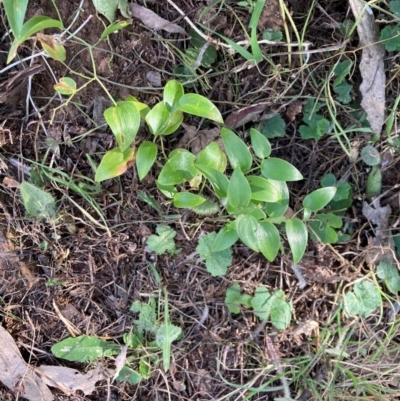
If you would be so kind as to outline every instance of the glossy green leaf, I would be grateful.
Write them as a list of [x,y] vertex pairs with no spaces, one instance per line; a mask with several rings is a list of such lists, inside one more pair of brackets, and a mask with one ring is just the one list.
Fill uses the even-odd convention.
[[139,180],[143,180],[148,173],[152,167],[156,159],[157,155],[157,147],[154,143],[147,141],[143,141],[140,145],[137,152],[136,161],[136,167],[138,172]]
[[236,243],[239,238],[235,226],[235,222],[230,222],[225,225],[217,234],[215,238],[214,242],[212,246],[212,252],[217,252],[229,248]]
[[195,165],[198,170],[208,179],[212,186],[214,190],[216,195],[221,199],[226,198],[229,184],[229,180],[224,174],[217,170],[207,166],[196,164]]
[[251,198],[251,189],[249,184],[246,178],[240,169],[241,168],[235,168],[230,180],[227,193],[228,203],[232,208],[237,209],[245,207],[249,205]]
[[259,229],[259,224],[257,220],[253,216],[249,215],[240,215],[236,220],[236,230],[239,237],[242,242],[251,249],[259,253],[259,245],[257,236]]
[[271,153],[271,146],[269,140],[262,134],[257,130],[251,127],[250,132],[251,142],[253,150],[257,157],[261,159],[269,157]]
[[251,199],[264,202],[276,202],[281,200],[281,194],[278,187],[277,189],[268,179],[258,176],[246,176],[248,181],[251,189]]
[[196,94],[191,93],[189,94],[184,94],[179,100],[179,109],[184,112],[189,114],[194,115],[212,120],[219,123],[223,123],[223,119],[221,114],[217,108],[210,100],[203,96]]
[[175,207],[180,208],[191,208],[200,205],[206,201],[206,200],[207,199],[202,196],[188,192],[180,192],[176,194],[175,194],[173,203]]
[[261,171],[263,175],[267,178],[272,179],[278,181],[298,181],[303,179],[302,174],[292,165],[286,161],[278,158],[269,158],[262,161],[261,166]]
[[63,29],[63,25],[60,21],[44,16],[35,16],[26,22],[22,27],[18,36],[14,40],[11,47],[8,55],[7,64],[15,57],[18,47],[24,42],[39,31],[49,28],[56,28]]
[[119,148],[115,148],[105,153],[96,171],[95,177],[95,181],[100,182],[105,180],[114,178],[121,175],[127,171],[127,169],[133,165],[135,158],[135,149],[129,148],[123,152]]
[[112,33],[116,32],[130,25],[131,22],[126,20],[122,20],[124,21],[117,21],[112,23],[105,28],[101,36],[100,35],[100,40],[102,40],[104,39]]
[[156,183],[157,187],[162,193],[166,198],[170,198],[172,199],[178,191],[174,185],[164,185],[157,180]]
[[19,37],[21,34],[21,30],[23,25],[28,3],[28,0],[3,0],[3,4],[7,19],[9,25],[15,38]]
[[275,225],[269,222],[265,221],[258,224],[258,227],[256,232],[257,242],[259,250],[267,260],[271,262],[275,260],[280,246],[280,238],[279,233]]
[[270,182],[275,188],[279,193],[279,200],[274,202],[265,202],[265,210],[268,216],[273,217],[279,217],[284,215],[288,207],[289,203],[289,191],[286,182],[282,181],[269,180]]
[[250,152],[243,140],[230,130],[226,128],[222,128],[221,133],[222,138],[224,145],[230,164],[233,169],[240,167],[243,173],[245,173],[249,171],[252,165],[253,160]]
[[207,198],[204,202],[197,206],[193,207],[191,207],[191,210],[197,214],[203,216],[209,216],[215,214],[217,214],[220,210],[220,206],[216,203],[208,199]]
[[128,149],[133,142],[137,134],[140,124],[140,115],[138,110],[134,103],[129,101],[123,101],[117,105],[109,108],[104,111],[104,116],[114,135],[121,151],[123,152]]
[[381,306],[382,301],[381,296],[379,291],[373,283],[367,280],[364,280],[355,284],[353,290],[346,293],[344,302],[345,310],[349,315],[357,315],[361,316],[366,317],[370,316],[377,308]]
[[291,219],[287,220],[285,225],[287,237],[292,254],[293,258],[293,262],[295,265],[300,261],[304,254],[306,249],[308,238],[308,232],[306,227],[304,223],[300,220],[296,218]]
[[105,340],[100,339],[95,336],[89,336],[83,335],[81,336],[72,338],[68,338],[52,346],[51,349],[52,353],[58,358],[60,358],[75,362],[90,362],[103,357],[115,355],[120,352],[120,347],[113,344]]
[[332,186],[333,187],[326,187],[318,189],[312,192],[305,197],[302,203],[304,207],[314,212],[319,210],[323,208],[332,200],[335,195],[337,188]]
[[163,100],[166,105],[168,110],[170,111],[179,107],[179,101],[182,97],[184,94],[184,89],[182,85],[179,81],[173,80],[169,80],[166,84],[164,88]]
[[196,160],[196,164],[210,167],[219,171],[223,173],[226,169],[227,161],[226,155],[220,150],[219,146],[216,142],[212,142],[201,150],[197,156]]
[[65,95],[73,95],[76,91],[76,83],[72,78],[66,77],[62,77],[57,84],[54,85],[54,89],[59,93]]
[[160,173],[158,178],[158,182],[162,185],[176,185],[192,179],[197,175],[197,170],[194,164],[195,156],[191,153],[183,149],[176,149],[172,156],[166,163]]
[[162,135],[164,127],[167,126],[168,120],[170,117],[170,113],[167,108],[164,102],[159,102],[148,112],[145,119],[148,126],[153,135]]
[[147,115],[150,110],[149,106],[146,104],[139,101],[138,99],[131,95],[130,95],[126,97],[125,101],[129,101],[133,103],[138,110],[141,117],[141,118],[145,120]]

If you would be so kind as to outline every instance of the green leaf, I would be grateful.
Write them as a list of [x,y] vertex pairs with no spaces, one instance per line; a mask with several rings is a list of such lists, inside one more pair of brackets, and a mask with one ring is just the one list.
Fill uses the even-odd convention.
[[75,338],[68,338],[52,346],[51,349],[52,353],[58,358],[60,358],[75,362],[90,362],[102,357],[117,355],[120,351],[120,347],[105,340],[100,339],[95,336],[89,336],[83,335]]
[[266,40],[274,42],[278,42],[282,40],[283,36],[282,32],[278,30],[274,30],[269,28],[269,29],[264,30],[262,36],[264,40]]
[[251,307],[251,296],[247,294],[241,294],[240,288],[238,283],[234,283],[233,285],[227,288],[226,294],[224,302],[230,312],[236,314],[240,313],[240,306],[242,305],[245,307]]
[[95,178],[95,182],[100,182],[105,180],[114,178],[121,175],[127,171],[127,169],[133,165],[136,151],[133,149],[129,148],[123,152],[119,148],[115,148],[105,153],[96,171]]
[[334,88],[335,87],[339,85],[343,82],[345,78],[350,72],[353,62],[349,60],[344,60],[344,61],[337,63],[333,71],[334,75],[337,76],[337,77],[333,83]]
[[382,42],[387,52],[396,52],[400,51],[400,24],[395,24],[397,25],[389,25],[385,27],[381,30],[379,41]]
[[137,152],[136,161],[136,166],[138,173],[139,179],[142,180],[144,179],[152,167],[156,159],[157,155],[157,147],[154,143],[147,141],[143,141],[140,145]]
[[225,225],[217,234],[214,242],[212,246],[212,252],[218,252],[231,247],[232,245],[236,243],[239,237],[236,230],[235,222],[230,222]]
[[326,187],[318,189],[312,192],[305,197],[302,203],[304,207],[314,212],[319,210],[325,207],[334,197],[337,190],[333,185],[332,187]]
[[286,133],[286,124],[284,120],[279,114],[275,114],[274,116],[268,119],[264,120],[264,121],[261,128],[261,133],[267,138],[271,138],[284,137]]
[[137,134],[140,124],[140,115],[138,110],[134,103],[130,101],[123,101],[117,105],[109,108],[104,111],[104,116],[114,135],[121,151],[123,152],[127,150],[134,140]]
[[100,41],[104,39],[112,33],[116,32],[130,25],[131,23],[130,21],[124,20],[123,21],[119,21],[113,22],[108,26],[106,27],[100,37]]
[[209,200],[210,199],[206,199],[204,202],[197,206],[191,208],[192,211],[199,215],[206,216],[207,216],[218,213],[220,210],[220,208],[218,204]]
[[44,16],[35,16],[26,22],[22,27],[18,36],[13,42],[9,52],[7,60],[7,64],[15,57],[18,47],[24,42],[39,31],[49,28],[56,28],[63,29],[63,25],[60,21]]
[[280,238],[279,233],[275,225],[269,222],[266,221],[259,223],[258,228],[256,232],[257,243],[260,251],[267,260],[271,262],[274,261],[278,252],[280,244]]
[[131,384],[136,385],[140,383],[140,382],[143,378],[141,374],[127,366],[123,366],[118,375],[116,378],[117,381],[123,382],[127,382]]
[[140,199],[149,205],[153,208],[161,215],[163,214],[163,213],[159,205],[152,196],[149,195],[140,190],[137,190],[136,193],[139,199]]
[[167,225],[161,224],[156,226],[156,231],[158,235],[150,235],[147,241],[147,245],[150,251],[154,252],[161,255],[167,252],[173,255],[178,253],[175,244],[174,239],[176,235],[176,231]]
[[177,192],[178,194],[178,192],[175,186],[171,185],[164,185],[159,182],[160,181],[156,181],[157,188],[162,192],[165,197],[170,198],[172,199]]
[[[171,122],[170,121],[171,114],[168,110],[166,104],[163,102],[159,102],[148,112],[145,119],[148,126],[153,135],[164,135],[167,129]],[[183,121],[183,115],[182,118]]]
[[182,335],[182,331],[180,327],[177,326],[170,323],[166,324],[165,323],[161,325],[157,331],[156,336],[156,342],[159,347],[162,348],[165,346],[165,342],[167,342],[169,346],[175,341]]
[[270,143],[266,137],[258,131],[253,128],[250,129],[251,142],[253,150],[257,157],[261,159],[269,157],[271,152],[271,147]]
[[76,93],[76,82],[72,79],[68,77],[62,77],[57,84],[54,85],[54,89],[59,93],[65,95],[72,95]]
[[114,22],[117,8],[119,8],[124,17],[128,18],[129,16],[126,11],[128,9],[128,5],[127,0],[92,0],[95,8],[98,13],[104,15],[110,23]]
[[377,196],[381,194],[382,186],[382,172],[380,166],[373,166],[371,170],[368,175],[366,189],[366,194],[369,199],[373,197],[373,196]]
[[336,186],[337,190],[332,200],[335,201],[339,201],[349,199],[351,196],[352,191],[351,187],[349,183],[345,181],[341,181],[337,182],[335,176],[332,174],[326,174],[321,180],[321,185],[324,187],[332,186]]
[[371,282],[367,280],[364,280],[355,284],[352,292],[348,292],[346,293],[344,302],[345,310],[349,315],[357,315],[365,317],[369,316],[373,313],[375,309],[381,306],[381,297],[379,292],[375,285]]
[[226,198],[229,184],[229,180],[224,174],[217,170],[207,166],[201,165],[196,163],[195,166],[210,182],[214,190],[216,195],[221,199]]
[[57,61],[64,62],[66,58],[66,52],[65,48],[58,40],[55,35],[48,35],[37,33],[36,37],[40,42],[44,51],[53,59]]
[[196,206],[200,205],[206,201],[206,200],[207,199],[202,196],[198,195],[188,192],[180,192],[176,194],[175,194],[173,203],[175,207],[180,208],[192,208]]
[[270,318],[271,322],[275,327],[276,329],[281,330],[285,330],[289,325],[291,320],[291,316],[292,308],[290,303],[285,300],[285,294],[282,290],[278,290],[269,298],[270,308]]
[[271,303],[269,302],[271,295],[266,287],[260,285],[255,291],[254,295],[251,301],[251,305],[253,309],[254,314],[260,319],[264,321],[268,319],[270,315],[271,307]]
[[25,181],[20,184],[21,198],[28,215],[37,218],[51,218],[55,216],[56,212],[56,208],[55,201],[53,197],[50,193],[46,192],[32,184]]
[[20,37],[23,24],[28,4],[28,0],[3,0],[4,9],[6,14],[8,23],[10,27],[15,38]]
[[222,128],[221,133],[222,138],[224,145],[230,164],[233,169],[240,167],[243,173],[245,173],[249,171],[252,165],[253,160],[250,152],[243,140],[230,130],[226,128]]
[[317,114],[320,109],[322,104],[311,98],[309,98],[304,108],[303,121],[306,125],[300,125],[299,129],[302,139],[313,139],[318,140],[324,135],[328,132],[330,125],[329,121],[324,118],[321,115]]
[[158,178],[158,182],[162,185],[176,185],[192,179],[197,175],[197,169],[194,164],[195,156],[191,153],[183,149],[176,149],[172,156],[166,163],[160,173]]
[[174,109],[177,109],[179,105],[179,101],[182,97],[184,94],[184,89],[182,85],[179,81],[175,80],[171,80],[169,81],[168,81],[164,88],[163,100],[167,107],[168,111],[170,111]]
[[285,227],[288,240],[293,257],[293,262],[295,265],[300,261],[304,254],[306,249],[308,238],[308,234],[307,229],[304,223],[300,220],[296,218],[293,218],[286,221]]
[[397,267],[390,263],[384,262],[380,262],[377,267],[377,276],[384,280],[386,286],[391,293],[395,295],[400,291],[400,277],[399,272]]
[[179,109],[184,112],[193,115],[209,119],[219,123],[223,123],[223,119],[221,114],[217,108],[210,100],[203,96],[196,94],[184,94],[179,100]]
[[279,189],[269,180],[259,176],[246,176],[247,179],[250,186],[251,192],[251,199],[263,202],[276,202],[281,200],[281,193]]
[[157,323],[156,311],[156,307],[154,299],[152,297],[149,304],[138,301],[134,301],[129,310],[135,313],[139,313],[139,318],[133,322],[139,331],[140,329],[141,333],[144,330],[155,334],[160,326]]
[[292,165],[286,161],[278,158],[269,158],[263,160],[261,164],[261,173],[267,178],[278,181],[298,181],[303,179],[302,174]]
[[273,217],[279,217],[284,215],[288,207],[289,203],[289,191],[286,182],[282,181],[269,180],[270,182],[279,193],[279,200],[274,202],[265,202],[265,210],[268,216]]
[[390,10],[391,10],[394,15],[398,18],[400,18],[400,0],[391,0],[388,5]]
[[312,239],[316,241],[320,241],[326,244],[335,244],[338,240],[338,233],[333,229],[342,227],[342,219],[332,213],[325,214],[321,213],[316,215],[314,219],[308,223],[310,230],[310,234]]
[[201,150],[197,156],[196,160],[196,164],[210,167],[219,171],[223,173],[225,171],[227,164],[227,159],[225,154],[220,150],[219,146],[216,142],[212,142],[205,147],[205,148]]
[[352,99],[350,95],[351,90],[353,89],[353,85],[349,84],[345,81],[340,84],[334,87],[333,89],[335,93],[339,95],[337,98],[341,103],[346,104],[350,103]]
[[381,162],[381,158],[379,152],[375,147],[368,145],[369,146],[365,146],[361,151],[361,154],[360,154],[363,161],[369,166],[373,166],[377,165]]
[[228,203],[232,208],[237,209],[245,207],[249,205],[251,197],[251,191],[250,186],[246,178],[240,169],[241,168],[235,168],[231,177],[228,187],[227,197],[228,199]]
[[217,235],[214,231],[210,233],[199,238],[199,242],[196,250],[201,258],[205,261],[206,267],[208,272],[213,276],[221,276],[226,274],[227,269],[232,263],[232,251],[230,248],[215,252],[212,249],[214,243]]
[[259,247],[257,233],[258,235],[259,226],[258,222],[254,216],[250,215],[240,215],[236,220],[236,230],[239,237],[242,242],[251,249],[257,252],[260,251]]

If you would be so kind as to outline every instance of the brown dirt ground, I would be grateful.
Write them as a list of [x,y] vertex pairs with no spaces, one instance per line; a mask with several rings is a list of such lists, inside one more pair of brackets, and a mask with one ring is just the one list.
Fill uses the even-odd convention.
[[[212,278],[202,265],[186,257],[194,252],[200,232],[218,230],[218,224],[210,218],[200,222],[193,214],[185,213],[171,224],[178,231],[177,248],[183,249],[178,255],[157,257],[155,262],[169,297],[171,320],[183,328],[184,337],[173,346],[172,368],[167,375],[157,368],[151,378],[139,385],[100,383],[94,395],[69,398],[54,390],[56,399],[119,400],[223,400],[233,390],[226,382],[242,386],[253,377],[255,367],[270,365],[272,357],[266,349],[271,338],[278,356],[284,358],[315,353],[316,339],[312,336],[295,338],[295,325],[313,318],[323,325],[336,307],[334,295],[343,276],[350,281],[365,267],[362,256],[367,242],[365,232],[357,231],[365,223],[360,216],[360,205],[367,173],[359,169],[361,175],[348,181],[354,186],[355,203],[345,219],[355,222],[354,240],[346,246],[326,247],[310,244],[305,261],[308,288],[301,291],[285,257],[270,264],[257,254],[242,246],[235,246],[234,262],[225,278]],[[84,370],[86,366],[56,359],[50,352],[50,347],[71,334],[60,318],[62,314],[77,332],[117,340],[130,329],[135,316],[128,310],[133,300],[147,301],[149,295],[157,295],[158,287],[146,263],[149,256],[144,242],[161,218],[135,194],[138,188],[159,200],[165,214],[177,214],[159,194],[154,184],[155,171],[141,184],[132,168],[121,179],[106,182],[100,195],[94,196],[105,214],[112,233],[111,237],[90,223],[69,197],[95,217],[93,208],[66,187],[51,188],[65,219],[53,227],[45,222],[27,219],[16,190],[3,183],[0,187],[1,232],[0,241],[0,321],[18,343],[25,357],[29,356],[31,364],[62,364]],[[32,93],[50,137],[45,135],[34,113],[24,120],[25,110],[26,81],[7,96],[1,110],[1,161],[5,165],[0,178],[8,177],[20,181],[27,177],[8,160],[20,157],[39,162],[43,160],[50,139],[58,143],[59,155],[48,155],[45,162],[79,180],[78,175],[93,176],[85,154],[89,153],[99,162],[101,153],[112,147],[112,136],[104,126],[95,126],[93,112],[94,100],[107,103],[103,89],[95,82],[82,90],[69,105],[59,108],[49,68],[57,79],[73,71],[90,77],[93,70],[87,49],[76,40],[67,44],[67,59],[64,65],[49,59],[44,71],[33,77]],[[162,90],[151,86],[146,77],[147,71],[160,71],[163,84],[171,78],[175,59],[165,42],[183,49],[188,45],[178,34],[154,33],[135,19],[130,26],[111,36],[110,42],[104,41],[94,51],[95,65],[104,85],[114,97],[123,98],[130,94],[151,105],[159,101]],[[198,90],[215,102],[226,117],[234,109],[233,105],[244,106],[265,102],[268,109],[275,109],[283,104],[280,93],[293,98],[303,91],[300,83],[291,84],[289,75],[283,69],[288,57],[279,55],[273,58],[277,71],[272,71],[270,63],[263,62],[256,68],[242,70],[233,76],[229,71],[210,76]],[[288,160],[300,169],[306,180],[291,187],[293,198],[299,200],[290,206],[295,210],[306,193],[318,187],[320,178],[329,171],[340,177],[353,168],[335,141],[303,142],[295,132],[302,117],[294,113],[288,120],[288,135],[273,142],[275,154]],[[294,307],[293,323],[288,330],[279,333],[269,326],[249,342],[249,337],[257,328],[258,322],[250,312],[243,311],[238,317],[231,316],[224,304],[225,290],[233,282],[238,282],[243,290],[251,294],[259,284],[284,290]],[[327,36],[322,24],[344,20],[345,7],[336,2],[322,2],[330,17],[316,9],[310,27],[316,48],[338,42],[338,34],[333,28]],[[94,16],[78,35],[89,43],[95,42],[104,28],[104,19],[97,17],[91,2],[86,0],[77,26],[89,16]],[[244,39],[233,13],[224,9],[208,25],[235,40]],[[165,18],[187,28],[179,14],[165,2],[148,1],[149,7]],[[208,2],[176,0],[176,4],[194,20],[201,17]],[[41,15],[56,16],[49,0],[37,0],[29,4],[28,16]],[[273,1],[260,19],[263,28],[277,28],[282,24]],[[399,180],[397,159],[389,161],[383,185],[388,189]],[[56,2],[67,25],[80,2],[76,0],[60,1]],[[296,23],[302,24],[310,1],[299,1],[290,6]],[[225,65],[232,69],[241,65],[242,59],[238,56],[226,58],[219,56],[215,70]],[[0,68],[4,67],[9,43],[4,40],[0,45]],[[250,399],[271,400],[283,394],[278,392],[260,393]],[[182,136],[182,130],[167,139],[166,147],[172,148]],[[21,57],[31,54],[34,43],[28,41],[20,49]],[[234,8],[243,24],[248,23],[248,14],[241,8]],[[15,398],[0,384],[0,399],[11,400]],[[251,384],[256,388],[276,372],[272,371]],[[313,60],[316,70],[323,61],[323,54],[316,54]],[[317,91],[309,81],[306,94],[316,95]],[[64,285],[46,286],[49,279],[59,280]],[[307,374],[318,375],[324,368],[317,366]],[[142,128],[138,139],[144,140],[150,135]],[[206,309],[208,314],[202,326],[197,325]],[[185,123],[196,125],[200,120],[190,117]],[[293,57],[292,70],[298,66],[298,58]],[[79,86],[86,81],[75,75]],[[104,365],[112,364],[113,360],[103,360]],[[11,77],[15,70],[1,80]]]

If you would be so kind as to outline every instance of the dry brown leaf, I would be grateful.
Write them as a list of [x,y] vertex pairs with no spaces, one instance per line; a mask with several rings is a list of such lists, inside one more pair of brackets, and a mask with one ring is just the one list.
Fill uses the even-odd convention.
[[40,379],[29,365],[25,363],[15,342],[9,333],[0,325],[0,381],[7,387],[17,395],[24,397],[31,401],[49,401],[53,400],[53,396],[47,386]]
[[180,140],[178,144],[178,148],[186,148],[190,149],[192,153],[196,155],[210,143],[213,141],[217,142],[221,149],[223,148],[222,141],[220,137],[220,128],[216,127],[211,129],[199,130],[194,126],[185,124],[183,122],[182,126],[185,128],[185,133]]
[[20,188],[20,183],[11,177],[6,177],[3,179],[3,183],[6,187],[11,188]]
[[162,18],[152,11],[142,6],[138,5],[134,3],[131,3],[132,16],[141,20],[143,24],[152,29],[157,30],[161,29],[166,31],[170,33],[175,33],[186,34],[186,31],[181,27]]
[[77,390],[81,390],[86,395],[90,395],[95,389],[95,384],[101,380],[108,379],[113,373],[113,371],[109,369],[104,370],[100,367],[90,370],[86,374],[82,374],[77,370],[65,367],[57,366],[49,366],[43,365],[35,369],[45,384],[52,387],[56,387],[68,395],[74,394]]
[[377,25],[373,14],[370,14],[366,7],[365,2],[360,0],[349,0],[355,19],[361,17],[357,26],[357,30],[362,48],[362,55],[359,67],[362,78],[362,82],[359,89],[362,96],[362,100],[361,105],[367,114],[367,118],[372,128],[379,137],[384,123],[385,111],[385,90],[386,82],[383,58],[385,53],[384,46],[379,41],[379,29]]
[[262,103],[253,105],[237,110],[233,111],[225,120],[225,125],[230,128],[234,129],[243,125],[251,121],[255,122],[260,120],[260,114],[263,113],[267,105],[266,103]]

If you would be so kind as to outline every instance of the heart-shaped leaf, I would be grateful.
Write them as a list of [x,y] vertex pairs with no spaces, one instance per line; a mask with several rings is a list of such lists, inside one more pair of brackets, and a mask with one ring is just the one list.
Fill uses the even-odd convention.
[[144,141],[139,146],[136,158],[136,166],[138,173],[139,179],[142,180],[147,175],[154,163],[156,159],[157,155],[157,146],[153,143],[148,141]]
[[132,166],[135,159],[135,155],[136,151],[132,148],[128,148],[127,150],[123,151],[119,148],[115,148],[105,153],[96,171],[95,178],[95,182],[100,182],[105,180],[114,178],[126,172],[128,168]]
[[243,140],[230,130],[226,128],[222,128],[221,133],[222,138],[224,145],[230,164],[233,169],[240,167],[243,173],[245,173],[250,170],[252,163],[252,157],[250,152]]
[[140,115],[138,110],[132,101],[124,101],[115,106],[105,109],[104,116],[114,135],[115,136],[120,149],[123,152],[128,149],[134,140],[138,131],[140,123]]
[[267,178],[279,181],[296,181],[304,179],[299,171],[292,165],[286,161],[278,158],[269,158],[262,161],[261,166],[261,171],[263,175]]
[[288,240],[292,252],[293,258],[293,263],[296,264],[300,261],[304,254],[307,244],[308,236],[308,232],[306,227],[302,221],[296,218],[294,218],[286,221],[285,227]]
[[179,100],[179,109],[184,112],[201,117],[207,118],[216,122],[223,123],[223,119],[221,114],[217,108],[210,100],[203,96],[196,94],[184,94]]
[[318,189],[312,192],[305,197],[302,203],[304,207],[314,212],[319,210],[326,206],[333,198],[336,194],[337,188],[332,186],[333,187],[326,187]]

